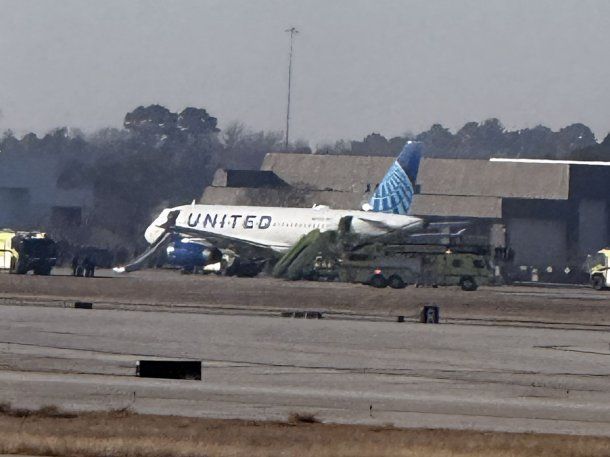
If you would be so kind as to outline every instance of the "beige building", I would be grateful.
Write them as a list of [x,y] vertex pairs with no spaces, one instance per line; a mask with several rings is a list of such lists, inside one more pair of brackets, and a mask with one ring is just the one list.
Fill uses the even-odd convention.
[[[516,265],[554,266],[579,265],[588,254],[607,245],[609,240],[608,224],[610,192],[605,191],[610,182],[610,167],[552,164],[505,163],[480,160],[438,159],[425,159],[421,162],[411,214],[432,220],[467,219],[474,222],[470,232],[485,236],[492,247],[509,246],[513,251]],[[334,208],[359,209],[394,161],[392,157],[317,155],[272,153],[266,156],[260,172],[250,172],[250,177],[237,170],[217,170],[213,185],[205,189],[201,202],[208,204],[309,207],[315,204],[325,204]]]

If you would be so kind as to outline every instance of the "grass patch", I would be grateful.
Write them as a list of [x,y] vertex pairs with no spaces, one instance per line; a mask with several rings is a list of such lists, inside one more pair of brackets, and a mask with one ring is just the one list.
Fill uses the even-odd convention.
[[0,415],[11,417],[24,418],[28,417],[49,418],[59,418],[70,419],[78,417],[77,413],[67,412],[62,410],[56,406],[53,405],[43,406],[38,409],[33,409],[15,408],[9,403],[0,403]]
[[401,429],[387,423],[378,427],[319,423],[314,414],[299,412],[291,414],[288,422],[266,422],[145,415],[139,415],[127,409],[108,412],[67,413],[56,408],[48,407],[32,411],[13,408],[9,404],[0,405],[0,454],[21,454],[47,456],[111,457],[219,457],[240,456],[263,457],[278,455],[314,457],[489,457],[609,457],[610,438],[579,436],[520,434],[446,430]]

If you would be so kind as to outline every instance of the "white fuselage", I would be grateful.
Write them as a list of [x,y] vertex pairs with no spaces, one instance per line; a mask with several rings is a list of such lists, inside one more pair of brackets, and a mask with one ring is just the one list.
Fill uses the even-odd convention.
[[175,225],[195,233],[200,232],[203,238],[206,234],[215,234],[270,248],[279,252],[286,251],[305,235],[315,229],[322,231],[338,230],[341,218],[352,215],[351,231],[366,236],[377,236],[396,231],[411,231],[423,227],[423,221],[419,218],[403,215],[353,210],[334,210],[322,205],[312,208],[297,208],[242,206],[204,205],[194,204],[165,209],[146,230],[145,237],[149,243],[153,243],[163,231],[159,226],[165,222],[170,211],[180,210]]

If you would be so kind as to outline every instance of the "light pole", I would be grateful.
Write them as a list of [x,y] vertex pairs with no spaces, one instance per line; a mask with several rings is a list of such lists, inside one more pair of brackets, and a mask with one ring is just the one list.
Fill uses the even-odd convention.
[[290,109],[291,95],[291,85],[292,65],[293,47],[293,43],[294,35],[299,33],[295,27],[290,27],[292,28],[286,30],[286,32],[290,33],[290,50],[289,55],[288,78],[288,84],[287,105],[286,120],[285,143],[285,150],[288,151],[289,135]]

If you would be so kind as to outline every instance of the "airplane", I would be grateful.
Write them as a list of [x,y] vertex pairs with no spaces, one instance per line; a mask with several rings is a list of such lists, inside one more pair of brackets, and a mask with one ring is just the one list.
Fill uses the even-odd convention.
[[316,229],[322,231],[341,230],[358,235],[364,239],[413,233],[424,228],[425,224],[421,218],[408,215],[414,192],[414,187],[421,157],[421,143],[408,141],[399,155],[375,190],[369,202],[365,203],[362,210],[332,209],[324,205],[315,205],[311,208],[210,205],[193,204],[164,209],[146,229],[144,236],[150,246],[148,250],[128,265],[114,268],[117,273],[135,271],[164,249],[171,263],[203,266],[219,262],[223,254],[218,247],[225,245],[241,250],[263,252],[264,256],[278,256],[286,252],[304,236]]

